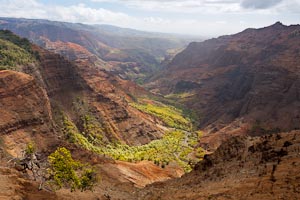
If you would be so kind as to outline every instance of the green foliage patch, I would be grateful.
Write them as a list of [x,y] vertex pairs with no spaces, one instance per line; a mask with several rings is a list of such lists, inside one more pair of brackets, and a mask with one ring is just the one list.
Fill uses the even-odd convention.
[[28,52],[33,53],[31,46],[31,44],[29,40],[25,38],[22,38],[16,35],[12,32],[9,30],[0,30],[0,39],[8,41],[23,49]]
[[35,60],[39,58],[39,53],[33,51],[29,40],[25,38],[22,38],[16,35],[10,31],[8,30],[0,30],[0,70],[8,69],[11,70],[17,70],[17,66],[20,65],[25,65],[36,62],[37,61]]
[[[145,160],[152,161],[156,164],[164,167],[171,162],[176,162],[187,172],[191,170],[193,165],[200,160],[203,156],[203,152],[202,148],[197,148],[196,145],[199,139],[196,133],[190,133],[178,130],[174,131],[167,132],[162,139],[154,140],[147,144],[139,146],[130,146],[125,144],[115,143],[111,143],[107,145],[101,144],[93,144],[84,134],[80,133],[76,127],[71,121],[64,117],[64,131],[69,141],[79,145],[86,149],[97,153],[107,155],[117,160],[124,161],[135,162]],[[191,155],[197,152],[196,157]]]
[[152,161],[159,166],[164,167],[171,162],[175,162],[179,165],[186,171],[190,171],[195,163],[197,163],[203,156],[203,149],[197,147],[199,139],[197,132],[184,131],[187,130],[191,130],[191,123],[189,118],[185,118],[182,110],[176,108],[153,100],[138,100],[130,105],[142,111],[150,114],[162,120],[166,125],[166,126],[175,128],[178,130],[169,131],[160,139],[154,140],[147,144],[139,146],[131,146],[117,142],[108,142],[103,140],[104,130],[94,116],[88,112],[87,113],[88,108],[83,109],[83,105],[74,104],[74,109],[79,112],[81,116],[80,120],[79,129],[76,126],[68,117],[62,114],[63,124],[63,131],[69,142],[77,144],[85,149],[92,151],[96,153],[109,156],[117,160],[132,162],[136,162],[144,160]]
[[189,171],[191,168],[188,163],[188,155],[193,151],[193,147],[189,146],[188,142],[184,140],[186,140],[186,135],[181,131],[173,131],[165,134],[162,139],[154,140],[147,144],[139,146],[132,146],[121,144],[110,145],[106,146],[103,153],[111,156],[117,160],[128,161],[133,162],[145,160],[152,161],[158,165],[164,166],[173,161],[177,162],[177,163],[187,171]]
[[48,171],[50,175],[53,179],[58,188],[59,189],[63,187],[71,188],[71,191],[78,189],[82,191],[87,190],[91,190],[94,185],[97,181],[96,174],[94,170],[88,166],[83,164],[78,161],[75,161],[72,157],[70,151],[63,147],[58,149],[48,156],[48,161],[50,165]]
[[139,101],[139,103],[132,103],[130,104],[131,106],[136,108],[141,111],[157,117],[163,121],[167,126],[183,130],[191,130],[191,123],[190,119],[184,117],[183,115],[183,111],[177,108],[154,101],[150,102],[152,103],[147,102]]
[[35,59],[32,54],[27,51],[24,49],[8,41],[2,40],[4,39],[0,39],[0,67],[1,69],[5,69],[16,70],[16,66],[19,65],[24,65],[29,64],[35,62]]
[[64,132],[66,136],[68,141],[72,143],[78,144],[84,148],[92,151],[98,152],[98,151],[97,147],[92,144],[84,135],[80,133],[74,123],[66,117],[64,115],[63,120],[63,126],[64,124],[63,132]]
[[34,143],[33,142],[29,142],[26,147],[25,149],[25,153],[27,154],[31,154],[35,153],[36,149],[36,147]]
[[87,115],[89,114],[82,116],[81,119],[83,126],[83,135],[84,135],[88,138],[89,142],[90,142],[93,144],[99,145],[103,143],[103,133],[104,135],[103,129],[99,124],[95,118],[91,115]]

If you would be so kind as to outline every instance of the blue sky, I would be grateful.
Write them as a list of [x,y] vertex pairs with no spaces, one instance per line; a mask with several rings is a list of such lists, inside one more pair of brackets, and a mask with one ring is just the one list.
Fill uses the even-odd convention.
[[208,36],[215,36],[234,33],[241,31],[246,28],[250,27],[254,28],[267,26],[279,21],[288,24],[300,24],[300,0],[84,0],[86,1],[73,0],[0,0],[0,16],[5,17],[15,17],[47,19],[52,20],[72,22],[78,22],[90,24],[108,24],[148,31],[176,33],[193,35]]

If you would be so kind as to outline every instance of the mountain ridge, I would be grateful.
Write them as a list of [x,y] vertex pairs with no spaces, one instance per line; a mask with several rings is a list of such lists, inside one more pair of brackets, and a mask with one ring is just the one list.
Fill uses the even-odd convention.
[[[115,27],[111,28],[106,26],[78,24],[63,22],[55,22],[48,20],[43,20],[8,18],[0,18],[1,21],[0,26],[1,29],[9,29],[22,37],[26,37],[35,43],[45,48],[48,46],[55,46],[57,42],[64,44],[69,42],[79,45],[87,51],[98,57],[99,62],[106,62],[109,67],[103,68],[116,73],[114,74],[120,74],[124,78],[131,80],[141,80],[153,73],[161,67],[160,63],[166,56],[170,56],[168,50],[174,50],[178,51],[186,45],[193,38],[187,38],[166,34],[158,34]],[[60,51],[55,53],[60,53],[65,56],[64,52]],[[54,49],[49,48],[50,51]],[[71,50],[72,48],[67,48]]]
[[[191,43],[185,50],[178,54],[160,74],[155,76],[147,83],[147,87],[154,92],[163,94],[181,102],[197,112],[200,119],[199,127],[205,131],[208,139],[211,133],[212,138],[207,141],[211,144],[217,138],[212,136],[214,132],[221,138],[227,138],[226,134],[245,134],[245,130],[249,133],[257,122],[267,132],[273,129],[289,130],[298,129],[298,111],[299,104],[298,92],[299,62],[299,46],[300,40],[299,33],[300,25],[288,26],[276,23],[271,26],[259,29],[248,29],[242,32],[228,36],[223,36],[198,43]],[[219,145],[220,141],[212,145],[214,149]],[[177,98],[184,96],[186,98]],[[205,137],[202,142],[206,141]]]

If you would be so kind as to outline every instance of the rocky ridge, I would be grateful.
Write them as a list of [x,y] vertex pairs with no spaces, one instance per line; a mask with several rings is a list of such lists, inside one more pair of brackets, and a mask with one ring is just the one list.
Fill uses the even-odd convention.
[[162,94],[176,101],[180,101],[196,112],[199,118],[199,128],[204,131],[206,137],[202,139],[203,146],[207,145],[214,149],[228,136],[247,133],[254,135],[264,134],[266,132],[274,132],[287,131],[299,128],[299,105],[299,63],[300,25],[285,26],[279,22],[271,26],[259,29],[249,29],[234,35],[223,36],[198,43],[192,43],[174,58],[165,70],[158,75],[153,77],[148,86],[154,92]]

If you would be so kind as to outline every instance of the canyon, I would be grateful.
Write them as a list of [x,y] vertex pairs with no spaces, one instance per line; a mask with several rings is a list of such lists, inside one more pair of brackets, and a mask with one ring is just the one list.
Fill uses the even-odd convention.
[[[261,29],[247,29],[243,32],[199,42],[192,42],[184,49],[190,39],[170,35],[149,33],[108,26],[96,26],[39,20],[0,18],[0,28],[5,30],[0,33],[1,58],[14,58],[12,63],[7,59],[0,63],[0,112],[1,116],[0,129],[1,140],[0,163],[0,188],[9,188],[0,194],[0,198],[7,199],[188,199],[275,199],[296,199],[300,198],[299,171],[300,158],[299,117],[299,67],[300,25],[286,26],[279,22]],[[34,181],[31,174],[17,171],[10,161],[20,156],[30,141],[35,143],[41,160],[46,163],[47,156],[61,146],[68,148],[74,158],[93,166],[102,178],[92,191],[71,191],[67,188],[54,191],[45,189],[39,190],[39,181]],[[11,31],[30,40],[34,44],[15,35]]]

